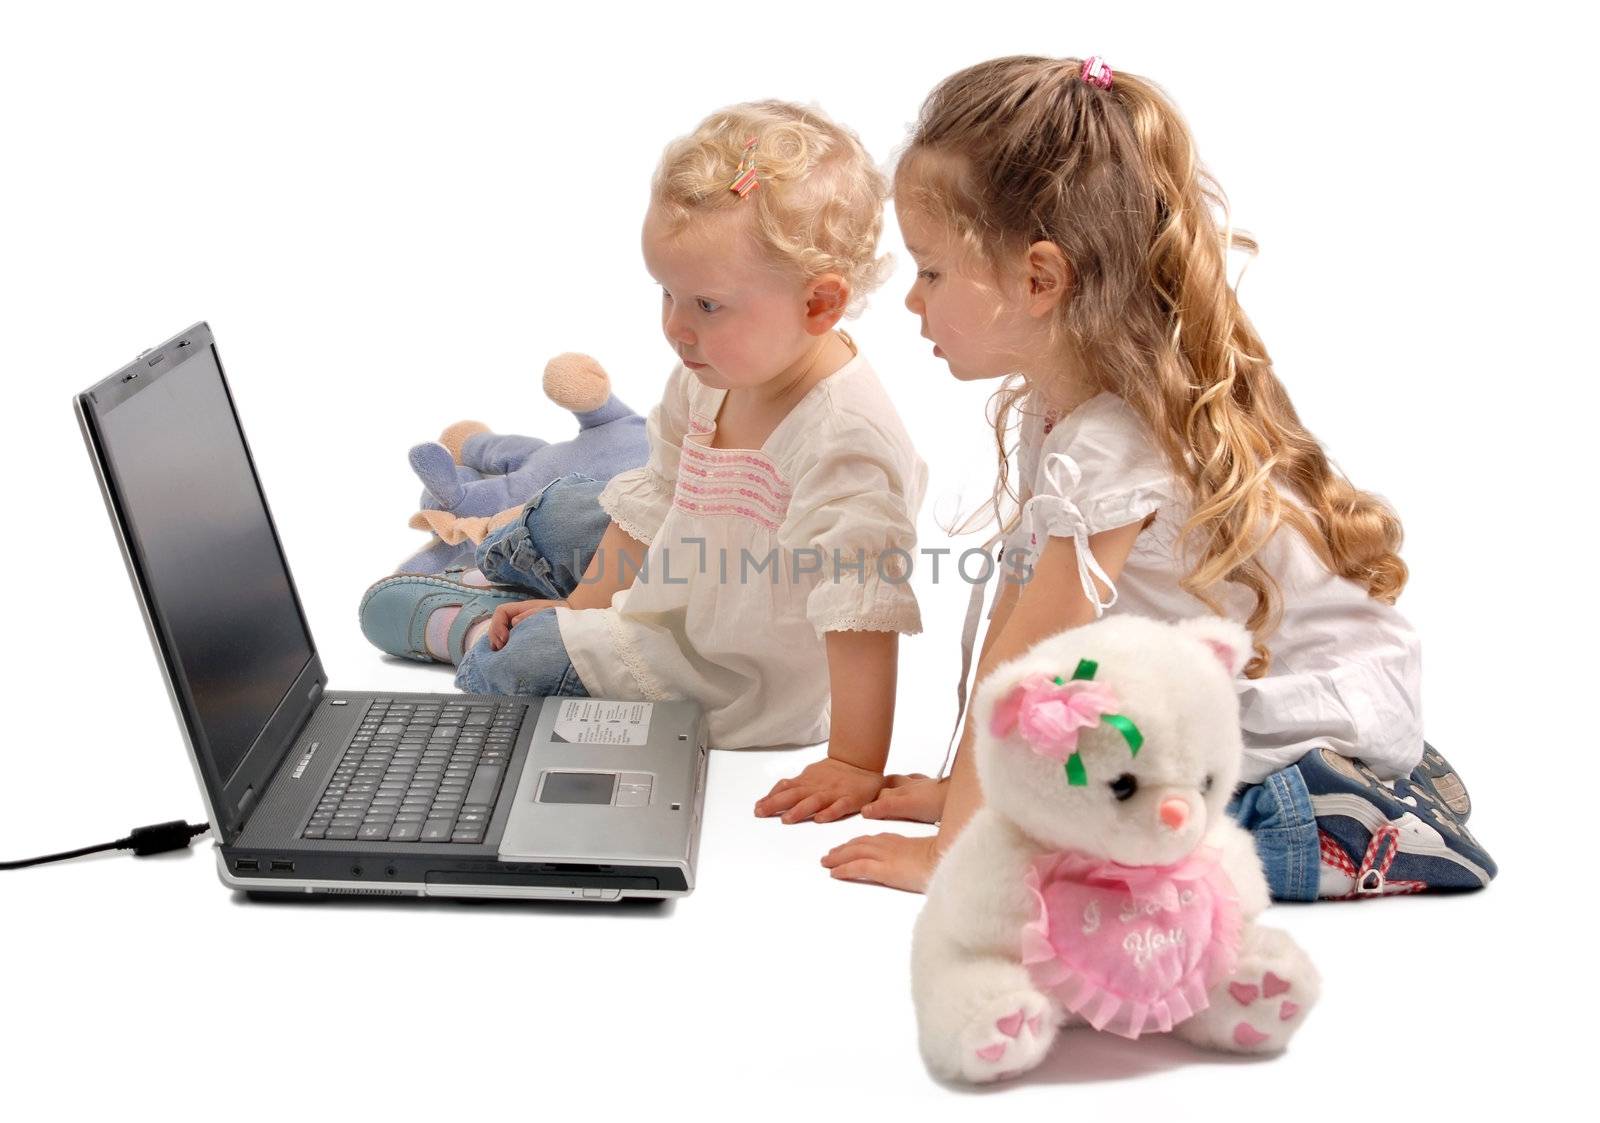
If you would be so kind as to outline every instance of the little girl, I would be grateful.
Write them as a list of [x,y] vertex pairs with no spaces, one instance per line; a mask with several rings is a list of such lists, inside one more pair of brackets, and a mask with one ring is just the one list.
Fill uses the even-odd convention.
[[713,748],[829,743],[828,757],[781,784],[785,796],[763,812],[825,821],[854,813],[881,789],[894,708],[898,634],[920,631],[919,607],[896,562],[911,554],[927,473],[872,369],[837,323],[882,279],[877,247],[888,184],[853,134],[812,109],[765,101],[718,111],[667,148],[655,175],[642,240],[646,267],[661,288],[663,332],[679,361],[648,421],[649,463],[603,483],[573,475],[553,482],[481,545],[466,576],[395,576],[373,585],[361,607],[362,626],[369,639],[390,654],[458,663],[457,685],[467,692],[696,700],[706,709]]
[[[1226,278],[1226,250],[1255,244],[1214,221],[1223,196],[1199,164],[1184,121],[1155,85],[1092,60],[1015,57],[986,62],[949,77],[929,95],[894,180],[896,215],[919,272],[905,303],[958,380],[1011,377],[995,395],[1000,472],[992,503],[997,518],[1008,489],[1005,443],[1012,411],[1019,413],[1020,507],[1003,529],[1003,577],[979,658],[978,678],[1064,627],[1081,625],[1112,609],[1171,620],[1217,611],[1246,624],[1257,642],[1239,689],[1246,756],[1243,786],[1230,811],[1253,832],[1275,895],[1282,899],[1482,886],[1495,868],[1462,824],[1470,808],[1458,779],[1422,739],[1418,640],[1394,604],[1406,580],[1395,514],[1339,475],[1299,419]],[[948,782],[894,776],[865,816],[942,821],[936,838],[875,835],[839,846],[822,861],[835,875],[921,890],[936,860],[981,803],[967,723]],[[978,588],[969,615],[963,675],[981,602]]]

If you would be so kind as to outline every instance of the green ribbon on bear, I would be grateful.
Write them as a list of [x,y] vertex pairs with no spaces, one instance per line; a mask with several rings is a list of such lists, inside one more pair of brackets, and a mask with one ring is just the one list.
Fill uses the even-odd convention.
[[[1143,743],[1143,736],[1135,723],[1122,714],[1103,714],[1100,721],[1111,726],[1119,732],[1129,747],[1131,756],[1136,757]],[[1079,753],[1074,751],[1064,765],[1069,786],[1088,786],[1087,774]],[[1088,659],[1081,659],[1071,677],[1072,681],[1092,681],[1098,670],[1098,662]],[[1055,685],[1064,685],[1065,681],[1060,675],[1054,679]]]

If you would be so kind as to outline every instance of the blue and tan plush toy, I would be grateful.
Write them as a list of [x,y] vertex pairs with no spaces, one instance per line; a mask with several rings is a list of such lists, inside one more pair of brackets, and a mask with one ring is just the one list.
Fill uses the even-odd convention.
[[544,371],[543,388],[550,401],[574,413],[580,432],[570,440],[552,443],[535,437],[496,434],[480,421],[462,421],[447,427],[438,442],[423,443],[410,450],[409,461],[424,485],[421,511],[409,521],[412,527],[432,530],[434,537],[425,548],[401,564],[398,572],[437,573],[470,556],[472,544],[515,512],[550,481],[577,472],[605,482],[620,472],[643,465],[649,455],[645,421],[612,393],[609,375],[593,357],[577,353],[564,353],[549,361]]

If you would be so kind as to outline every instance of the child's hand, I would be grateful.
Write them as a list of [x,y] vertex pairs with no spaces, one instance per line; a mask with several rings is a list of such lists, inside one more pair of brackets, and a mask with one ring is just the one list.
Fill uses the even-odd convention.
[[886,833],[859,837],[834,848],[821,859],[821,865],[830,869],[832,878],[870,882],[910,892],[924,893],[938,860],[937,836],[914,837]]
[[876,798],[861,809],[863,818],[904,820],[928,823],[937,823],[942,815],[949,783],[948,778],[934,780],[922,774],[890,775]]
[[488,635],[491,649],[497,651],[502,649],[508,640],[511,629],[523,619],[552,606],[565,605],[565,601],[532,599],[523,601],[507,602],[497,607],[490,623]]
[[809,765],[798,777],[779,781],[766,796],[754,805],[755,815],[763,817],[782,814],[782,821],[790,824],[810,819],[820,823],[830,822],[856,813],[879,792],[885,782],[881,772],[864,769],[830,758]]

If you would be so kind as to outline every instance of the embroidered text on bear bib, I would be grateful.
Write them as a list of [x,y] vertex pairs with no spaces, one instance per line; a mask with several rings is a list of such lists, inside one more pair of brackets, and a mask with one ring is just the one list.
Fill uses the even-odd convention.
[[1236,891],[1210,848],[1203,847],[1178,864],[1165,867],[1129,867],[1068,852],[1045,855],[1035,860],[1026,877],[1040,911],[1022,932],[1022,961],[1038,984],[1096,1028],[1135,1039],[1145,1031],[1165,1031],[1208,1005],[1207,990],[1232,972],[1236,961],[1242,923]]

